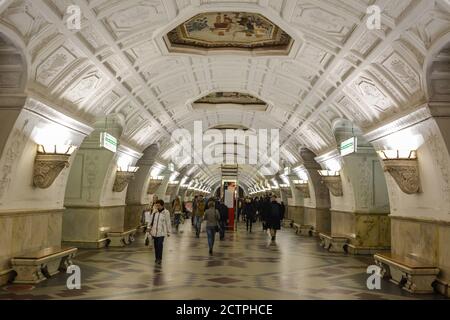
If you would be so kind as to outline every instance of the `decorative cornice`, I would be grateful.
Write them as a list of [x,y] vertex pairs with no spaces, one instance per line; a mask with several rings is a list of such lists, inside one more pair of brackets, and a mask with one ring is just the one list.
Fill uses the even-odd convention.
[[90,135],[94,130],[94,128],[82,122],[64,114],[54,109],[48,105],[34,98],[28,97],[24,109],[48,121],[56,123],[65,127],[79,134],[86,136]]
[[409,217],[393,215],[389,216],[391,220],[397,220],[414,222],[419,223],[424,223],[442,225],[450,227],[450,221],[443,220],[430,218],[426,217]]
[[118,147],[117,152],[120,153],[128,155],[137,160],[139,160],[143,155],[144,154],[140,152],[133,149],[132,148],[121,143]]
[[331,150],[316,157],[315,159],[317,163],[321,164],[327,161],[332,159],[336,159],[341,157],[339,152],[336,148],[332,150]]
[[408,110],[403,112],[396,116],[396,118],[390,120],[365,133],[364,137],[367,141],[372,142],[376,141],[390,135],[394,133],[415,125],[424,121],[432,117],[430,111],[426,105],[422,105],[414,111]]
[[23,210],[9,210],[2,212],[0,212],[0,218],[5,217],[13,217],[13,218],[17,217],[33,215],[55,214],[63,214],[65,209],[25,209]]

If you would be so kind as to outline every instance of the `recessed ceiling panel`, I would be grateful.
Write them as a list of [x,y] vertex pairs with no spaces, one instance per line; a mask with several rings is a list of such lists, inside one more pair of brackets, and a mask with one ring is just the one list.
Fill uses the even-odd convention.
[[199,14],[169,32],[166,38],[166,41],[172,51],[178,51],[183,48],[187,49],[210,50],[244,50],[251,51],[256,50],[272,52],[274,54],[288,54],[294,40],[282,29],[260,14],[240,12],[211,12]]

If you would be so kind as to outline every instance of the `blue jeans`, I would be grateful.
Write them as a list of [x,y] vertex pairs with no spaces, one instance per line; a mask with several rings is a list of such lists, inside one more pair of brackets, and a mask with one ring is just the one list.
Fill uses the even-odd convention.
[[196,235],[200,235],[202,219],[200,216],[195,216],[194,219],[194,226],[196,231]]
[[216,232],[216,226],[209,227],[209,225],[206,229],[208,241],[209,249],[212,250],[214,245]]

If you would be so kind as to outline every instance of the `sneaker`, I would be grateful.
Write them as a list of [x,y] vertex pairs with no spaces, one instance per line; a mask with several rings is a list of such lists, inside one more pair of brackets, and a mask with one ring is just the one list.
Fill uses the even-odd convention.
[[209,255],[213,255],[213,252],[211,248],[209,251]]
[[275,241],[275,236],[273,236],[272,239],[272,241]]

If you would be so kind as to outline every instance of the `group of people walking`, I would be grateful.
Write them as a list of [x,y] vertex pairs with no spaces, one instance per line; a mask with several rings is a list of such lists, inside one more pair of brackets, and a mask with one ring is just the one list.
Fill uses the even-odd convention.
[[[200,237],[203,222],[206,231],[209,250],[209,254],[213,256],[213,250],[215,241],[216,233],[219,233],[221,242],[225,239],[225,231],[229,221],[228,208],[224,203],[223,199],[218,199],[212,198],[205,200],[202,194],[194,198],[191,211],[192,224],[196,237]],[[284,218],[285,210],[284,204],[278,202],[276,197],[272,195],[260,198],[251,198],[239,199],[238,204],[237,217],[238,223],[242,214],[246,225],[247,232],[252,232],[253,224],[259,219],[263,226],[263,231],[270,230],[271,241],[276,241],[277,231],[281,229],[281,222]],[[165,207],[164,201],[156,198],[151,207],[152,208],[145,219],[146,230],[148,237],[152,237],[155,251],[155,261],[156,265],[161,265],[162,261],[163,246],[165,237],[170,237],[172,230],[172,218],[170,212]],[[173,222],[177,232],[183,221],[189,214],[183,202],[178,197],[172,202]]]
[[257,197],[252,199],[248,197],[242,200],[242,205],[238,214],[238,222],[241,215],[246,223],[246,230],[251,233],[252,231],[253,224],[258,220],[263,223],[263,230],[270,230],[272,241],[275,241],[277,230],[281,230],[281,222],[284,218],[285,212],[285,206],[283,202],[279,203],[275,195],[259,198]]

